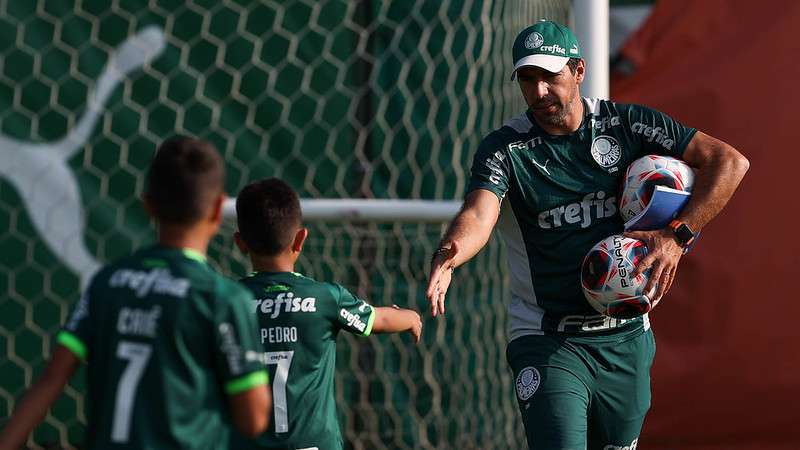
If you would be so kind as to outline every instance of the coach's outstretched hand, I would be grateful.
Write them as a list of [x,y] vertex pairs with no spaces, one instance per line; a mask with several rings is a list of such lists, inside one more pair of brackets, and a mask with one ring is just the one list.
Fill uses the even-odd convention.
[[648,255],[640,261],[632,275],[634,278],[649,268],[653,269],[643,292],[648,293],[655,287],[655,292],[650,299],[654,306],[668,291],[675,278],[678,264],[683,253],[683,249],[673,238],[671,230],[666,228],[661,230],[649,231],[625,231],[624,236],[642,241],[647,245]]
[[439,248],[434,254],[431,261],[431,267],[426,295],[431,305],[431,314],[434,318],[439,314],[445,315],[445,295],[451,282],[452,273],[455,266],[455,257],[458,252],[457,244],[453,241],[448,248]]

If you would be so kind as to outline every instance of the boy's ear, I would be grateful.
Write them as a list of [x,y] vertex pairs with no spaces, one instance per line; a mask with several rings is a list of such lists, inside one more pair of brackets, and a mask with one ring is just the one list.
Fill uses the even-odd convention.
[[141,197],[140,198],[142,202],[143,208],[144,209],[147,216],[152,219],[155,219],[154,214],[151,203],[150,202],[147,193],[142,193]]
[[293,241],[291,247],[292,251],[297,253],[301,252],[303,244],[308,236],[308,229],[303,227],[299,229],[296,233]]
[[209,214],[209,220],[213,223],[221,223],[223,218],[224,210],[224,204],[227,196],[224,192],[215,199]]
[[247,245],[242,238],[240,232],[235,230],[234,235],[234,240],[236,245],[240,250],[243,254],[248,254],[249,252]]

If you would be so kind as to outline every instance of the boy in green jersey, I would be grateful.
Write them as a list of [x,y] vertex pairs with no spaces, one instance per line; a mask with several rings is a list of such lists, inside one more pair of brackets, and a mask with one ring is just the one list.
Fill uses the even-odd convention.
[[239,438],[232,448],[243,449],[332,450],[341,449],[343,445],[336,412],[333,386],[337,335],[341,330],[363,336],[373,333],[408,332],[419,342],[422,327],[421,320],[417,312],[396,307],[374,307],[337,284],[319,282],[295,272],[294,267],[309,231],[302,226],[301,207],[296,193],[283,181],[273,178],[249,184],[239,193],[236,206],[239,231],[235,235],[237,246],[250,257],[256,272],[241,281],[254,293],[251,310],[257,316],[260,326],[260,338],[266,352],[265,359],[273,381],[274,417],[268,430],[256,439],[248,442]]
[[261,349],[256,324],[250,310],[252,297],[247,290],[215,273],[205,262],[207,245],[220,226],[224,198],[224,164],[212,144],[196,139],[180,137],[162,143],[149,167],[144,206],[157,225],[159,243],[106,266],[94,276],[58,338],[49,366],[20,402],[0,437],[0,449],[18,449],[44,416],[82,360],[88,362],[88,423],[84,448],[121,449],[227,449],[231,419],[241,433],[254,436],[266,429],[271,413],[271,393],[267,388],[268,376],[260,356]]

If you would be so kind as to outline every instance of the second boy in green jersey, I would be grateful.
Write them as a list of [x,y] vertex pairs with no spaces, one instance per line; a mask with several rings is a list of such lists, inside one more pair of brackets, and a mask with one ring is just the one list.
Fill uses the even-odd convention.
[[296,193],[284,182],[274,178],[249,184],[239,194],[236,207],[239,230],[236,235],[237,244],[251,259],[256,273],[242,280],[255,296],[251,309],[258,318],[266,362],[273,380],[274,417],[268,430],[254,441],[238,440],[233,447],[238,448],[303,450],[307,449],[334,450],[342,448],[343,444],[338,422],[333,389],[337,335],[341,330],[362,336],[378,333],[409,331],[419,341],[422,324],[417,312],[395,307],[375,307],[355,296],[338,284],[319,282],[295,272],[294,267],[308,233],[302,226],[300,204]]

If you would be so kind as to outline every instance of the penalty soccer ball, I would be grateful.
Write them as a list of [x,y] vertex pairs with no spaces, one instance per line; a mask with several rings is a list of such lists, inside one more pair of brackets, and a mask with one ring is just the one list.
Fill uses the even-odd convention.
[[647,247],[642,241],[625,237],[621,235],[613,235],[600,241],[588,252],[583,261],[581,269],[581,283],[584,295],[594,309],[607,316],[620,319],[628,319],[640,316],[651,310],[653,306],[648,296],[643,291],[648,280],[650,269],[636,277],[631,276],[635,267],[647,254]]
[[681,191],[691,192],[694,181],[694,172],[686,163],[678,159],[666,156],[654,155],[648,155],[636,160],[628,166],[626,171],[619,202],[619,210],[624,221],[628,221],[642,211],[648,204],[657,185],[661,185]]

